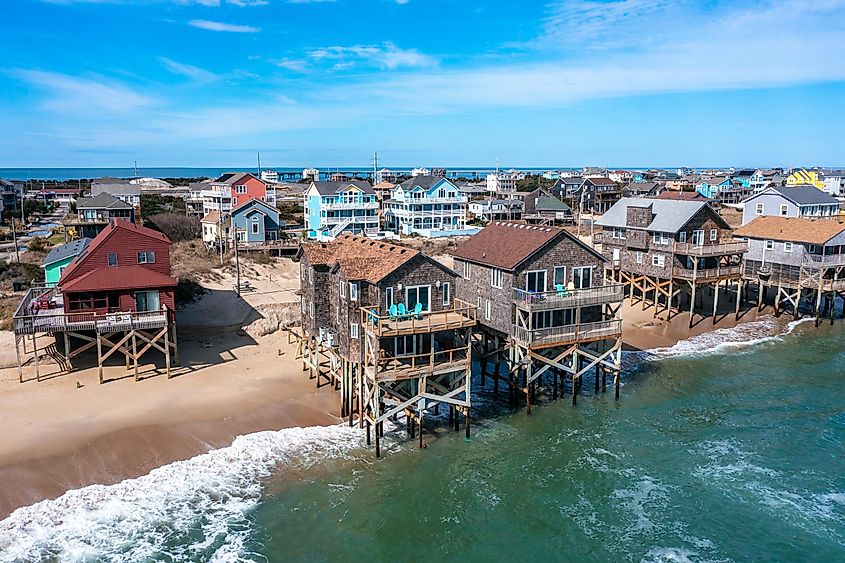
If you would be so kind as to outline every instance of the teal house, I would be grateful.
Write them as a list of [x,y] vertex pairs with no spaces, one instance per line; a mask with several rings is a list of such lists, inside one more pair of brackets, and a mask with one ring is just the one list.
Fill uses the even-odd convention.
[[45,278],[45,283],[50,287],[55,286],[58,282],[65,267],[77,256],[83,253],[90,243],[92,239],[88,238],[82,238],[53,248],[44,259],[41,266],[44,270]]
[[704,178],[695,190],[703,196],[710,199],[719,199],[722,193],[731,189],[732,185],[731,179],[727,177]]
[[251,199],[231,211],[232,226],[234,227],[239,243],[252,244],[259,244],[278,240],[280,230],[283,226],[278,209],[258,199]]

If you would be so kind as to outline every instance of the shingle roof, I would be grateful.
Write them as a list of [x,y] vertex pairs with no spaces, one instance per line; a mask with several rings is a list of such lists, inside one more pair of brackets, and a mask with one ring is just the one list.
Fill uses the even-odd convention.
[[419,187],[425,190],[428,190],[445,178],[437,176],[421,176],[423,175],[413,177],[402,182],[400,185],[404,190],[408,190]]
[[454,253],[454,257],[461,259],[507,270],[513,270],[547,245],[562,238],[567,238],[605,260],[601,255],[562,229],[551,227],[534,226],[513,222],[497,221],[489,224],[478,233],[459,245]]
[[220,211],[211,211],[202,218],[201,221],[203,223],[216,223],[220,221]]
[[796,242],[814,244],[824,244],[845,230],[845,219],[767,216],[760,216],[735,231],[733,236],[763,239]]
[[699,201],[706,201],[708,198],[696,191],[665,191],[656,196],[656,199],[666,200]]
[[141,185],[122,183],[113,183],[105,184],[95,183],[91,185],[91,194],[95,196],[102,193],[107,193],[112,195],[139,196],[141,192]]
[[585,180],[597,185],[614,185],[617,183],[609,178],[603,177],[592,177]]
[[376,284],[385,277],[414,258],[423,254],[419,251],[385,242],[352,235],[343,235],[328,243],[307,243],[301,245],[300,253],[305,254],[312,265],[322,265],[340,269],[348,280],[365,280]]
[[67,282],[60,284],[63,292],[100,291],[167,287],[173,287],[177,285],[176,279],[169,276],[138,265],[125,266],[103,267],[95,269]]
[[350,180],[346,181],[330,181],[312,182],[312,184],[317,190],[320,195],[332,195],[350,186],[354,186],[360,189],[365,193],[370,194],[374,194],[374,191],[368,182],[360,180]]
[[769,189],[774,190],[782,195],[797,205],[837,204],[840,202],[828,193],[809,185],[802,185],[793,187],[775,186]]
[[77,209],[105,209],[126,210],[133,209],[132,205],[123,201],[108,193],[103,192],[89,198],[81,198],[77,203]]
[[[607,211],[595,224],[604,227],[610,227],[627,228],[670,233],[678,233],[703,207],[708,207],[716,220],[720,222],[723,228],[729,228],[726,222],[704,201],[684,201],[657,199],[622,198]],[[629,206],[638,207],[652,206],[652,222],[646,227],[633,227],[627,224],[627,210]]]
[[92,239],[86,237],[84,238],[78,239],[62,245],[54,247],[47,255],[42,262],[42,267],[76,256],[83,252],[87,247],[91,243]]

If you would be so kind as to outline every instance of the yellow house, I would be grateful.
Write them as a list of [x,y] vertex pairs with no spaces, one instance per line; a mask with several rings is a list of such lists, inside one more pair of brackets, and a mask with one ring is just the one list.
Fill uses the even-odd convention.
[[808,171],[802,168],[803,169],[795,170],[786,178],[786,186],[811,185],[819,189],[823,189],[825,185],[818,172],[814,171]]

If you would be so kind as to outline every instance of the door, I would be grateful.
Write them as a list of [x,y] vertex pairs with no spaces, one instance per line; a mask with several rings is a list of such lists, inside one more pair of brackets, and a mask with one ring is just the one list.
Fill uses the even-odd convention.
[[426,285],[427,286],[414,286],[406,288],[406,297],[405,301],[407,310],[412,312],[419,302],[422,306],[422,312],[429,312],[431,304],[430,299],[430,286]]
[[695,230],[692,234],[692,244],[696,246],[701,246],[704,242],[704,230]]
[[158,289],[151,291],[140,291],[135,293],[136,305],[136,310],[140,312],[147,311],[156,311],[160,310],[160,298]]
[[543,293],[547,291],[546,276],[546,270],[537,270],[535,271],[528,271],[526,275],[526,291],[531,292]]

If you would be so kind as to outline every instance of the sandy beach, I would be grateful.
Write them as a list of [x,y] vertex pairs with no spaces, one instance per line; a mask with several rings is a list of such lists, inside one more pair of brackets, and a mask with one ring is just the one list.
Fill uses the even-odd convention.
[[[152,363],[141,367],[141,381],[134,381],[119,359],[104,371],[109,383],[98,385],[96,369],[89,368],[35,382],[19,384],[11,332],[0,333],[0,419],[4,430],[0,438],[0,518],[16,508],[59,495],[68,490],[96,483],[109,484],[148,473],[150,469],[230,444],[236,436],[259,431],[299,426],[326,425],[338,423],[339,402],[337,394],[329,387],[318,389],[303,371],[284,330],[264,335],[283,319],[296,314],[297,266],[289,261],[267,265],[250,264],[246,276],[257,289],[239,300],[232,290],[233,277],[225,270],[205,285],[210,291],[200,300],[178,313],[181,365],[170,380]],[[709,318],[702,320],[689,332],[686,312],[668,322],[654,318],[653,309],[624,305],[624,337],[627,350],[671,346],[680,340],[712,330],[736,325],[730,313],[714,326]],[[755,311],[748,311],[740,322],[755,320]],[[33,377],[33,367],[25,367],[26,378]],[[254,330],[262,323],[270,325],[269,330]]]

